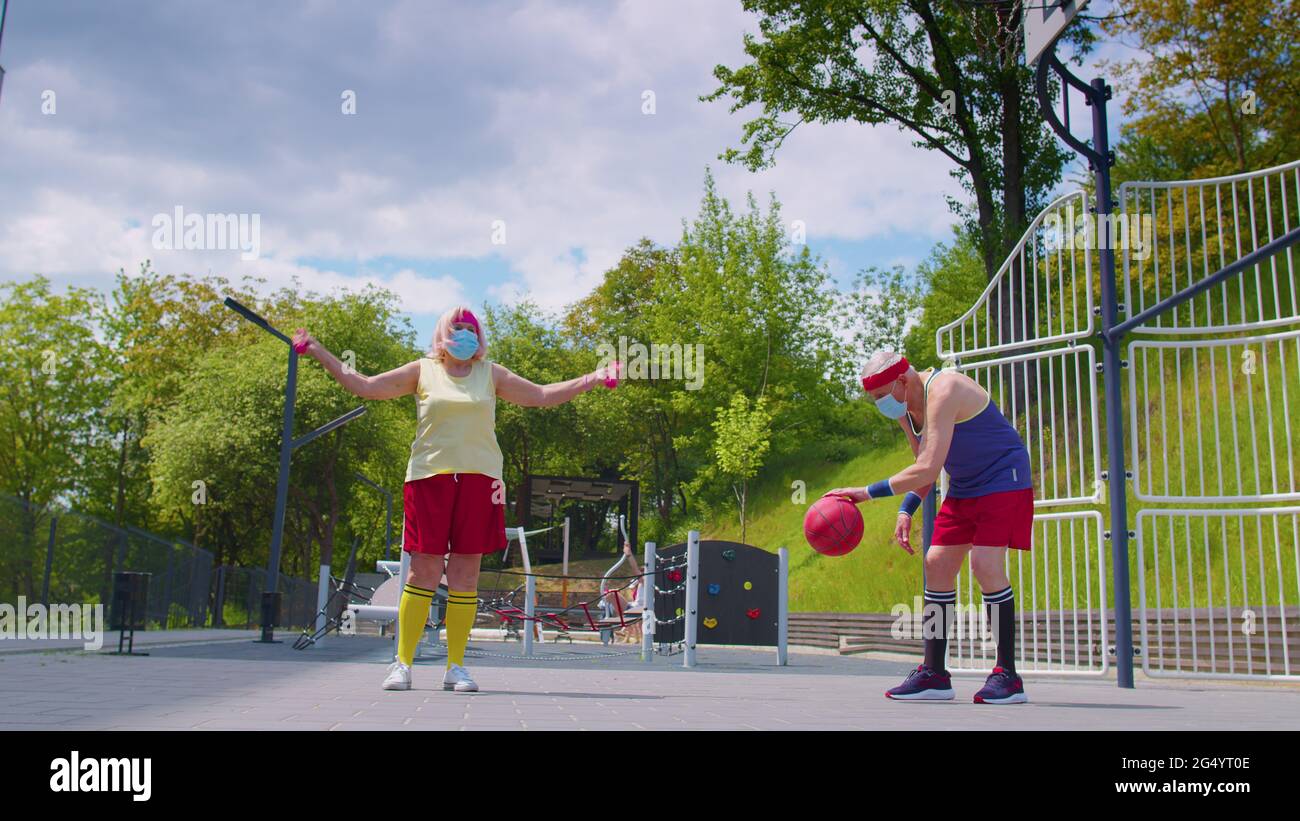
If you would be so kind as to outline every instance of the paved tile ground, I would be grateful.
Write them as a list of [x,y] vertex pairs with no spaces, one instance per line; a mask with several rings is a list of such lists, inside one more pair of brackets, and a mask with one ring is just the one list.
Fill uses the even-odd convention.
[[774,651],[701,647],[697,669],[682,670],[680,656],[660,657],[647,666],[635,656],[607,656],[599,645],[545,645],[541,659],[523,660],[518,645],[475,639],[468,662],[483,691],[474,695],[441,691],[441,651],[422,645],[412,692],[385,692],[379,686],[392,652],[391,640],[374,637],[334,638],[324,646],[296,652],[289,641],[272,645],[253,643],[250,634],[189,635],[151,643],[149,656],[132,658],[65,650],[0,654],[0,729],[286,729],[309,730],[386,729],[430,730],[841,729],[1300,729],[1300,686],[1143,680],[1135,690],[1119,690],[1113,682],[1041,677],[1026,678],[1032,704],[1009,707],[974,705],[968,699],[983,681],[978,677],[957,677],[957,702],[901,705],[882,698],[882,691],[898,682],[910,664],[795,650],[786,668],[776,667]]

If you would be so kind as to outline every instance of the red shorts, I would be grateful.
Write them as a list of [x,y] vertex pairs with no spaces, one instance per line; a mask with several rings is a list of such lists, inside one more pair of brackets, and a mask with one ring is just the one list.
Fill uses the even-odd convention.
[[945,498],[937,514],[931,544],[938,546],[956,546],[970,544],[987,547],[1006,547],[1027,551],[1032,547],[1034,497],[1032,489],[1021,489],[968,498]]
[[437,475],[404,483],[405,524],[403,549],[410,552],[439,555],[450,553],[485,554],[506,548],[505,523],[504,485],[485,474],[472,473]]

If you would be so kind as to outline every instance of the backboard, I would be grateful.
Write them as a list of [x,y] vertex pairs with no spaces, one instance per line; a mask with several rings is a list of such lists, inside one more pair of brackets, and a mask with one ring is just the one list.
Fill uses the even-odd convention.
[[1047,52],[1076,14],[1087,6],[1089,0],[1026,0],[1023,13],[1026,64],[1034,65],[1043,54]]

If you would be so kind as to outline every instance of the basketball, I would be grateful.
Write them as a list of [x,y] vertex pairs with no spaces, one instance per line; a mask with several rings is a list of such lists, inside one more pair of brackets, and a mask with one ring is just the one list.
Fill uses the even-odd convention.
[[809,507],[804,520],[804,530],[806,539],[812,548],[823,555],[836,556],[847,554],[855,548],[862,537],[864,526],[862,516],[856,505],[844,497],[827,496],[819,499]]

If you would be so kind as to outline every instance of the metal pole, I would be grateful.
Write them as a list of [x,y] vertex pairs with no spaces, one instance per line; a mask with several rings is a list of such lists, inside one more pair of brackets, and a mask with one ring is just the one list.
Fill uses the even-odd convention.
[[[410,566],[410,554],[403,551],[400,562],[398,577],[400,581],[400,585],[403,590],[408,581]],[[397,650],[400,646],[400,618],[393,620],[394,650],[394,659],[397,660],[398,656]],[[399,604],[401,594],[399,591]],[[412,660],[414,662],[414,656]]]
[[531,656],[533,652],[535,622],[533,620],[535,613],[534,601],[536,585],[535,578],[531,573],[526,577],[525,590],[525,603],[524,610],[525,614],[523,636],[523,656]]
[[268,583],[264,591],[277,592],[282,540],[286,512],[291,458],[293,450],[293,431],[298,355],[290,345],[282,424],[282,436],[271,548],[267,567]]
[[1228,278],[1257,265],[1274,255],[1300,242],[1300,226],[1228,265],[1209,276],[1110,328],[1105,334],[1118,340],[1130,330],[1190,300]]
[[[329,598],[329,585],[331,570],[330,564],[321,564],[319,570],[317,600],[317,616],[313,628],[314,633],[321,633],[327,622],[327,615],[324,610]],[[314,645],[319,646],[323,641],[325,636],[320,634]]]
[[52,569],[53,557],[55,547],[58,518],[56,514],[51,519],[44,569],[42,588],[42,605],[48,609],[49,605],[49,593]]
[[226,570],[225,566],[217,566],[217,586],[214,611],[213,616],[213,628],[221,628],[225,627],[224,620],[224,606],[225,590]]
[[923,515],[922,530],[921,534],[923,550],[922,581],[925,589],[925,558],[931,545],[937,512],[937,498],[938,486],[936,484],[931,486],[923,501],[922,511]]
[[647,541],[645,548],[643,571],[647,575],[643,577],[641,589],[642,609],[642,661],[648,663],[653,660],[653,641],[656,622],[656,617],[654,612],[657,556],[656,543]]
[[1101,314],[1103,338],[1103,367],[1108,450],[1108,473],[1115,614],[1117,678],[1120,688],[1133,688],[1133,654],[1130,592],[1126,482],[1121,399],[1121,337],[1109,333],[1119,319],[1113,239],[1110,235],[1112,203],[1110,168],[1112,160],[1108,142],[1106,102],[1112,95],[1103,78],[1092,80],[1089,101],[1092,109],[1093,145],[1098,157],[1092,161],[1096,187],[1096,212],[1100,229],[1099,246],[1101,286]]
[[778,549],[778,566],[777,570],[778,580],[778,642],[777,649],[778,665],[786,666],[788,662],[788,596],[789,552],[784,546]]
[[392,525],[393,503],[392,494],[385,490],[386,506],[386,533],[385,560],[390,560],[390,556],[392,543]]
[[692,669],[696,664],[698,588],[699,532],[693,530],[688,532],[687,551],[687,573],[685,627],[685,648],[683,666]]
[[[8,0],[0,0],[0,42],[3,42],[3,36],[7,14]],[[3,88],[4,71],[3,66],[0,66],[0,92]]]
[[567,577],[569,560],[570,538],[570,517],[566,515],[563,521],[562,546],[563,550],[562,565],[562,574],[565,578],[562,581],[562,597],[561,608],[567,608],[567,600],[568,596],[567,583]]

